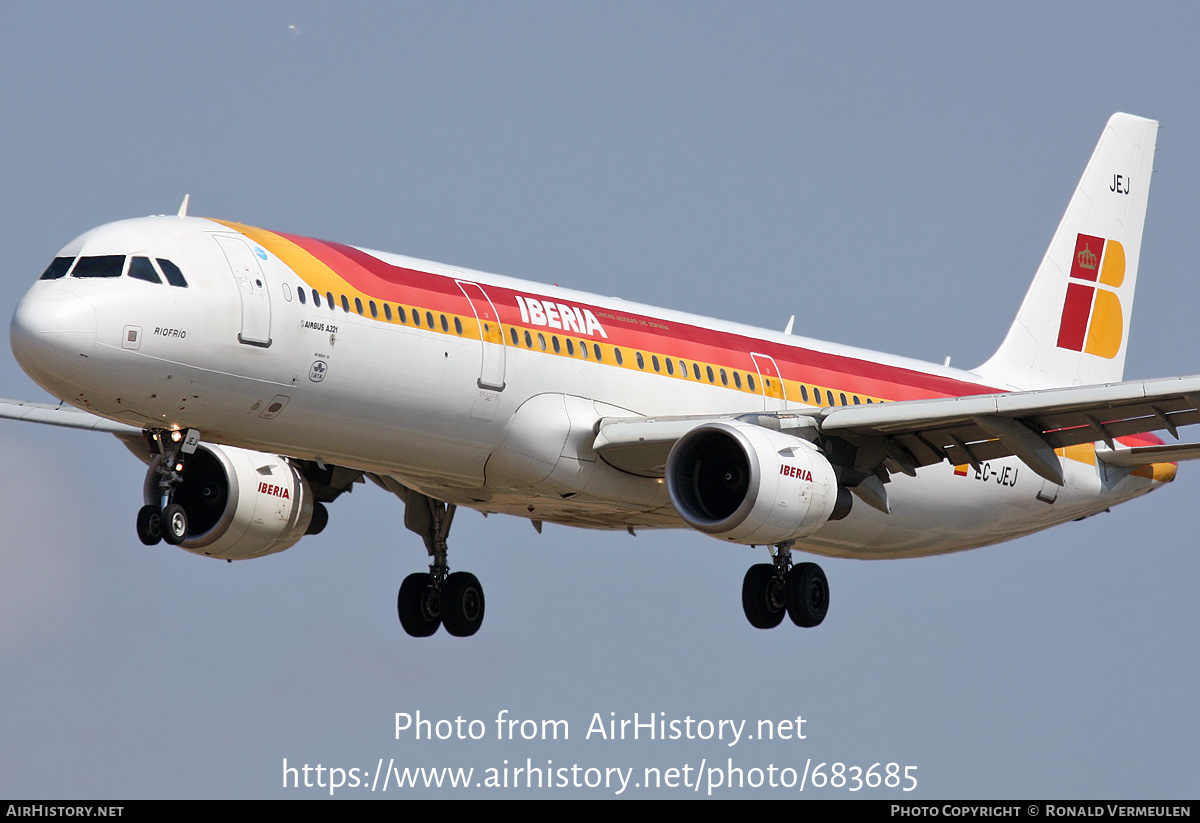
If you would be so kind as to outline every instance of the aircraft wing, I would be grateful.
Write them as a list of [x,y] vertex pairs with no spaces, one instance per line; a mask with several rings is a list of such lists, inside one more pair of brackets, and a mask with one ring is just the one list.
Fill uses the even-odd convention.
[[70,428],[84,429],[122,435],[141,435],[141,428],[113,421],[70,406],[0,399],[0,418],[22,420]]
[[855,447],[853,471],[864,475],[879,471],[914,473],[917,468],[947,460],[954,464],[970,464],[1015,455],[1041,476],[1062,484],[1061,466],[1053,450],[1103,440],[1110,449],[1100,458],[1111,464],[1127,466],[1200,457],[1200,444],[1131,448],[1118,445],[1115,438],[1164,429],[1177,437],[1177,427],[1200,423],[1200,376],[1187,377],[981,395],[742,415],[738,414],[667,418],[607,418],[600,421],[593,449],[615,467],[646,476],[664,476],[666,456],[676,440],[698,425],[710,421],[736,419],[778,429],[815,428],[820,435],[845,441]]

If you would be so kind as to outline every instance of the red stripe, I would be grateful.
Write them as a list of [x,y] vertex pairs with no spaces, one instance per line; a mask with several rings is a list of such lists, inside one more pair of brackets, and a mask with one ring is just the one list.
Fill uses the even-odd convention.
[[1165,445],[1165,441],[1155,434],[1146,432],[1116,438],[1117,442],[1130,447]]
[[[504,325],[532,326],[522,320],[516,298],[518,294],[554,304],[561,303],[590,310],[604,327],[609,345],[667,355],[673,358],[717,364],[740,371],[757,372],[750,351],[773,357],[786,380],[835,387],[842,391],[895,400],[971,395],[996,391],[990,387],[903,368],[705,328],[539,294],[485,284],[484,289],[495,304]],[[451,277],[393,265],[352,246],[277,232],[318,259],[355,289],[378,300],[467,316],[472,314],[470,305]],[[599,340],[598,335],[577,335]]]

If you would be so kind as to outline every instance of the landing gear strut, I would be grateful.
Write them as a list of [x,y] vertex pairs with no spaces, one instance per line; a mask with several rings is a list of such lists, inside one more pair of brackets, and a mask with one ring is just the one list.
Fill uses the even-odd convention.
[[190,428],[186,433],[177,430],[169,432],[155,432],[150,435],[159,452],[160,457],[155,468],[158,478],[159,503],[148,503],[139,510],[137,518],[137,535],[144,545],[155,545],[161,540],[173,545],[179,545],[187,538],[188,530],[187,513],[182,505],[172,502],[173,495],[183,480],[183,471],[186,457],[194,453],[200,439],[200,432]]
[[432,560],[428,573],[414,573],[405,578],[398,592],[397,609],[400,622],[407,634],[414,637],[426,637],[435,633],[440,624],[451,635],[461,637],[471,636],[477,632],[483,621],[485,606],[483,590],[477,578],[472,574],[465,572],[450,573],[447,558],[448,548],[446,540],[456,509],[455,504],[438,501],[409,490],[406,496],[405,526],[422,535]]
[[822,622],[828,610],[829,598],[828,582],[820,566],[814,563],[803,563],[793,566],[791,560],[792,542],[776,544],[772,563],[751,565],[744,578],[742,592],[743,609],[749,622],[756,628],[767,629],[778,626],[786,613],[797,626],[813,628]]

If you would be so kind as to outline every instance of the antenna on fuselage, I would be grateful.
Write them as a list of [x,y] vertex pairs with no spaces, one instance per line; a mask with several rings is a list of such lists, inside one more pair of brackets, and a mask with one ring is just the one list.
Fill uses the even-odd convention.
[[795,315],[792,315],[789,320],[784,331],[784,335],[791,335],[795,319]]
[[183,218],[187,216],[187,209],[188,207],[190,194],[185,194],[177,215],[178,217]]

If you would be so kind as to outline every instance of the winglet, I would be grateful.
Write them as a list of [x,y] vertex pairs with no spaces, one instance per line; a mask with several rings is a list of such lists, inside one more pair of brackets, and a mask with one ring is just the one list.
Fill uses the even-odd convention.
[[1122,380],[1158,122],[1118,112],[1110,118],[1088,164],[1013,323],[995,355],[975,371],[993,386],[1024,390],[1116,382]]

